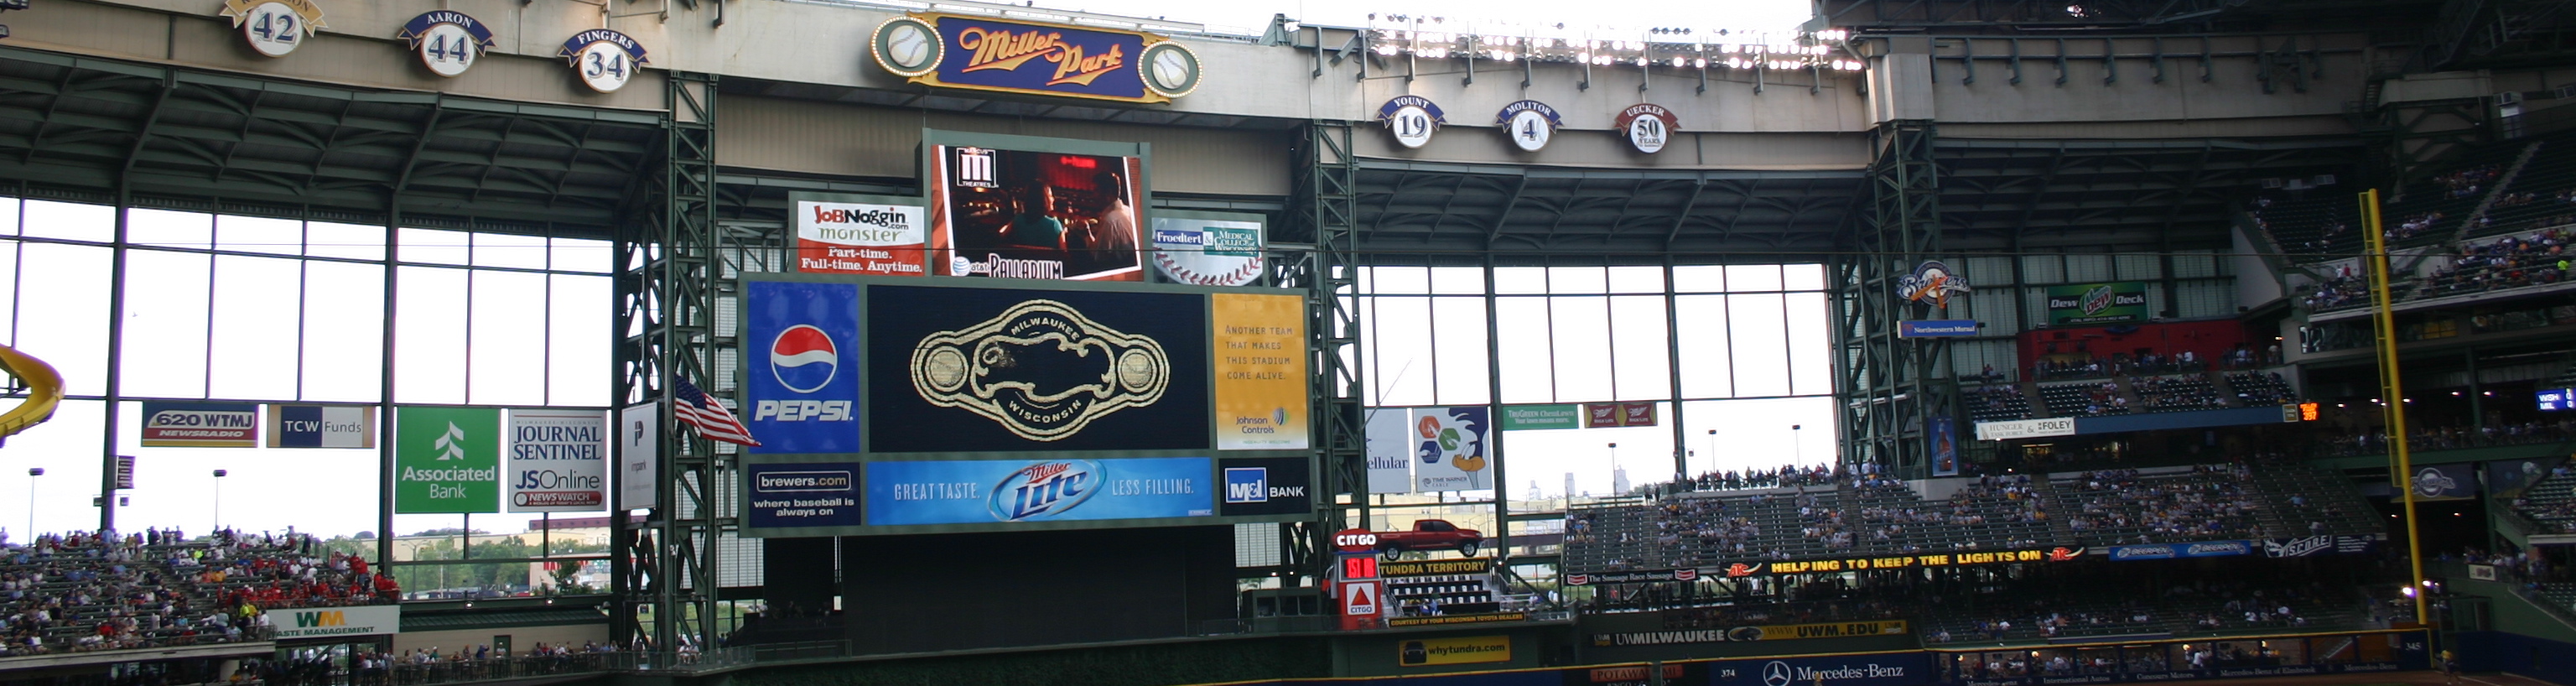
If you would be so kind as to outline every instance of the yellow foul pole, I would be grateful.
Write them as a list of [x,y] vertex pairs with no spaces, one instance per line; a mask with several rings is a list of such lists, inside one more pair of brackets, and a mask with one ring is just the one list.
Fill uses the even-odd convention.
[[2389,254],[2382,229],[2378,191],[2374,189],[2360,193],[2362,228],[2368,247],[2365,256],[2371,280],[2373,309],[2390,456],[2394,459],[2392,482],[2402,493],[2409,559],[2412,569],[2413,584],[2409,593],[2414,600],[2416,621],[2430,627],[2431,621],[2428,612],[2417,512],[2417,496],[2405,421],[2405,400],[2400,377],[2389,270]]

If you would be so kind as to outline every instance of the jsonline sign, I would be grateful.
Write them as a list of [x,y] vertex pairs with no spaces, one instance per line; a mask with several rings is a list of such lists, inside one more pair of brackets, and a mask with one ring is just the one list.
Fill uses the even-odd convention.
[[509,512],[588,512],[606,509],[606,427],[600,411],[519,409],[509,412],[507,499]]

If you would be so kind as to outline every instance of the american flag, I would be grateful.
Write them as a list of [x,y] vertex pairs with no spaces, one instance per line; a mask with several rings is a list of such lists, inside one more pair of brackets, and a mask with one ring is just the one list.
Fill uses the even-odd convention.
[[746,427],[718,401],[685,379],[677,379],[673,390],[674,404],[673,412],[677,421],[696,428],[701,436],[709,440],[725,442],[748,446],[761,446],[759,442],[750,435]]

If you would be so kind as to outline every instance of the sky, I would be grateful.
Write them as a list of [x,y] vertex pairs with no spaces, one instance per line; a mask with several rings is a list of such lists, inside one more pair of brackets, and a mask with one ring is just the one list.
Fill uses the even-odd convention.
[[[138,210],[131,229],[137,242],[271,254],[266,256],[137,251],[129,263],[124,385],[130,396],[321,402],[373,402],[383,385],[383,266],[292,258],[381,259],[385,236],[376,228]],[[396,402],[410,403],[604,407],[611,389],[608,355],[608,249],[597,243],[406,229],[399,237],[407,265],[397,268]],[[375,451],[139,447],[139,405],[127,403],[114,451],[138,458],[137,488],[121,492],[120,528],[175,527],[204,532],[215,521],[240,528],[345,534],[375,530]],[[13,235],[97,241],[110,234],[113,214],[98,206],[0,200],[0,338],[59,367],[76,395],[104,390],[109,258],[104,247],[6,242]],[[1661,306],[1634,298],[1592,297],[1506,303],[1503,403],[1541,403],[1662,397],[1667,380]],[[1549,22],[1634,29],[1656,26],[1785,30],[1807,18],[1805,2],[1590,3],[1581,14],[1557,3],[1425,1],[1386,5],[1346,2],[1245,3],[1150,0],[1082,0],[1041,6],[1204,23],[1214,30],[1257,34],[1274,12],[1317,23],[1366,26],[1369,13],[1437,16],[1476,27],[1493,18]],[[1684,395],[1780,395],[1826,393],[1821,304],[1769,296],[1704,296],[1682,305]],[[61,531],[95,527],[104,407],[97,401],[72,401],[49,423],[0,444],[0,504],[25,499],[25,511],[0,505],[0,531]],[[1483,332],[1461,335],[1455,312],[1418,298],[1389,306],[1370,326],[1379,343],[1372,396],[1388,405],[1482,404],[1493,396],[1483,379]],[[1829,462],[1834,443],[1830,402],[1822,397],[1690,402],[1681,430],[1692,470],[1767,468],[1792,460]],[[1673,430],[1660,427],[1513,432],[1504,440],[1508,496],[1562,496],[1570,473],[1577,493],[1608,494],[1614,462],[1642,485],[1672,472]],[[1740,343],[1719,357],[1708,342],[1737,329],[1783,338],[1776,359]],[[397,533],[459,526],[455,515],[399,515]],[[515,533],[536,515],[478,515],[473,528]],[[1547,280],[1505,277],[1505,288]]]

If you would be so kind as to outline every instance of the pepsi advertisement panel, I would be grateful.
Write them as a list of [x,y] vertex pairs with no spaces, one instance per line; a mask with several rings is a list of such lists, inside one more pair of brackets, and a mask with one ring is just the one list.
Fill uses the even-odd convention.
[[1210,391],[1205,298],[1200,294],[1047,289],[884,285],[867,285],[870,451],[884,453],[925,452],[1127,450],[1202,450],[1210,447]]
[[747,528],[753,530],[824,527],[853,527],[863,524],[858,477],[863,471],[860,463],[836,462],[832,463],[753,463],[744,466],[746,481],[744,516]]
[[860,369],[853,356],[860,344],[857,316],[858,286],[851,284],[745,281],[742,307],[744,355],[742,408],[738,416],[762,445],[745,449],[750,454],[853,453],[861,451],[858,399]]
[[1213,463],[1207,457],[1075,460],[929,461],[871,462],[866,465],[866,523],[871,526],[1020,523],[1197,517],[1213,517],[1216,488],[1209,482]]
[[1305,457],[1276,457],[1272,458],[1228,458],[1221,460],[1219,481],[1222,486],[1220,514],[1224,516],[1291,515],[1311,514],[1313,508],[1309,493],[1310,483],[1309,459]]

